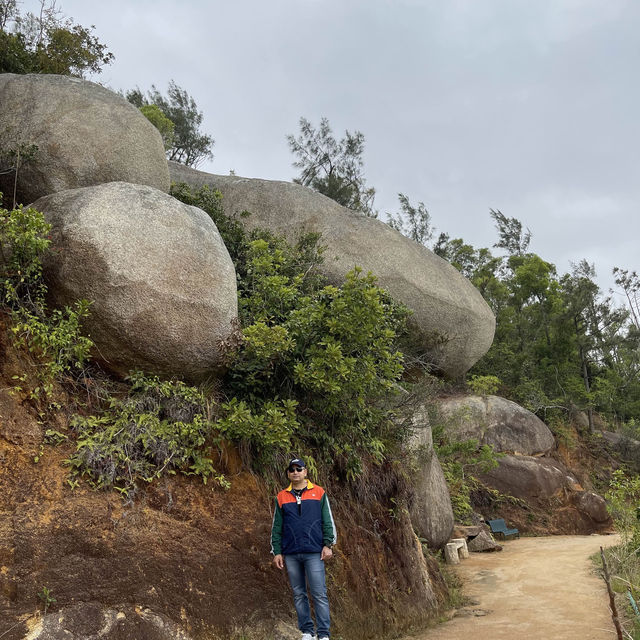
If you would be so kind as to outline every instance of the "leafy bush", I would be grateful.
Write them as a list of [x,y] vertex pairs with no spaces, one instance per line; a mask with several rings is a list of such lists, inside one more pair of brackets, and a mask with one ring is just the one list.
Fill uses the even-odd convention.
[[37,357],[40,365],[35,368],[38,384],[31,392],[31,397],[51,396],[55,379],[60,379],[63,375],[82,368],[88,359],[93,342],[81,334],[81,322],[89,314],[89,302],[81,300],[66,309],[49,311],[45,300],[47,290],[42,278],[41,257],[50,246],[50,225],[46,222],[42,213],[31,208],[25,209],[21,206],[11,211],[0,209],[0,289],[4,305],[11,313],[12,323],[11,332],[16,346],[26,348]]
[[202,392],[179,381],[161,381],[156,377],[146,377],[138,372],[130,377],[131,387],[127,396],[122,399],[111,397],[108,408],[101,416],[75,417],[72,421],[72,427],[77,434],[76,452],[67,460],[74,476],[86,475],[94,488],[113,487],[130,497],[136,492],[136,482],[142,480],[148,482],[166,473],[175,474],[178,470],[188,475],[199,475],[205,483],[211,475],[223,486],[228,486],[223,476],[215,472],[210,449],[218,443],[213,435],[211,405]]
[[501,386],[501,382],[498,377],[491,375],[472,375],[470,380],[467,381],[467,385],[472,393],[483,396],[496,394]]
[[266,461],[278,453],[295,448],[306,451],[321,462],[331,463],[348,477],[355,478],[361,471],[364,456],[381,461],[390,447],[400,440],[400,429],[391,419],[389,400],[403,371],[403,357],[395,346],[398,336],[403,333],[408,310],[392,300],[388,294],[377,286],[376,278],[357,269],[348,274],[342,286],[328,286],[319,271],[323,251],[318,234],[304,234],[294,246],[283,238],[261,230],[246,234],[239,222],[224,215],[220,193],[205,188],[195,191],[182,184],[173,186],[172,193],[182,201],[202,208],[212,217],[228,247],[238,275],[239,312],[243,330],[243,341],[225,380],[225,391],[232,400],[223,410],[222,428],[227,436],[240,441],[250,450],[254,460]]

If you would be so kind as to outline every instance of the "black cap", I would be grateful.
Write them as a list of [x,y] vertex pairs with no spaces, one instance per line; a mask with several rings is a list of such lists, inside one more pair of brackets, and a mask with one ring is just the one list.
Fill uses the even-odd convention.
[[291,471],[293,466],[297,466],[302,468],[306,468],[306,464],[305,463],[302,459],[298,458],[291,459],[288,465],[288,471]]

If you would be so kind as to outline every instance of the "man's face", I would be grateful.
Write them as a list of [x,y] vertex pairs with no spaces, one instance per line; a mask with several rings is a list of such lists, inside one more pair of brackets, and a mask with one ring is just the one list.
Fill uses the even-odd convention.
[[288,470],[288,476],[291,481],[294,482],[306,479],[307,475],[307,469],[303,467],[296,465],[292,465]]

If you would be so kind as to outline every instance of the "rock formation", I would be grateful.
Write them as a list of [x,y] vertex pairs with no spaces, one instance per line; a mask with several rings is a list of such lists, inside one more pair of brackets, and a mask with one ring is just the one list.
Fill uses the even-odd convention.
[[171,179],[176,182],[184,182],[197,187],[208,185],[221,191],[226,215],[234,216],[248,210],[252,215],[238,219],[249,229],[265,228],[294,242],[302,232],[319,232],[326,247],[323,271],[332,283],[341,283],[346,273],[357,266],[378,276],[380,285],[396,299],[409,307],[414,312],[410,320],[414,342],[447,376],[456,377],[467,371],[490,348],[495,328],[495,318],[480,294],[455,268],[423,246],[407,238],[384,223],[346,209],[330,199],[308,188],[293,183],[207,174],[170,162]]
[[440,399],[438,403],[448,430],[454,430],[459,439],[476,439],[479,443],[492,446],[496,451],[516,453],[526,455],[535,455],[548,453],[555,445],[554,437],[547,425],[534,414],[513,402],[497,396],[453,396]]
[[412,475],[413,495],[410,505],[410,516],[413,527],[417,535],[426,540],[428,545],[435,549],[443,547],[449,539],[453,529],[454,519],[448,487],[440,463],[434,450],[431,430],[426,410],[422,407],[412,417],[413,436],[408,446],[416,455],[418,471]]
[[480,474],[482,480],[502,493],[526,500],[537,498],[549,498],[561,489],[579,490],[578,480],[558,461],[548,458],[536,458],[528,456],[519,456],[507,455],[499,459],[497,468]]
[[40,199],[34,205],[52,225],[52,251],[48,252],[44,261],[44,271],[54,303],[61,307],[82,298],[92,301],[91,315],[86,327],[97,348],[97,355],[113,371],[123,375],[135,368],[167,376],[178,375],[194,380],[220,367],[223,357],[223,342],[232,334],[237,313],[236,279],[234,266],[212,220],[202,210],[183,204],[154,188],[117,182],[93,187],[63,191]]
[[[161,136],[155,127],[132,105],[120,96],[101,86],[81,79],[52,75],[26,75],[0,74],[0,150],[16,150],[20,144],[37,146],[35,158],[20,168],[17,178],[17,201],[25,203],[58,191],[116,181],[148,185],[167,192],[169,185],[168,169]],[[0,189],[8,194],[13,192],[14,173],[1,176]]]

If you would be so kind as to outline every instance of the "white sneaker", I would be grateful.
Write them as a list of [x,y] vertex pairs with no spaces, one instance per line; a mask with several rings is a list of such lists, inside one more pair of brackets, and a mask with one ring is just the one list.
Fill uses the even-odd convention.
[[328,636],[324,636],[318,639],[319,640],[330,640]]
[[313,635],[308,633],[303,633],[301,639],[302,640],[316,640],[316,636]]

